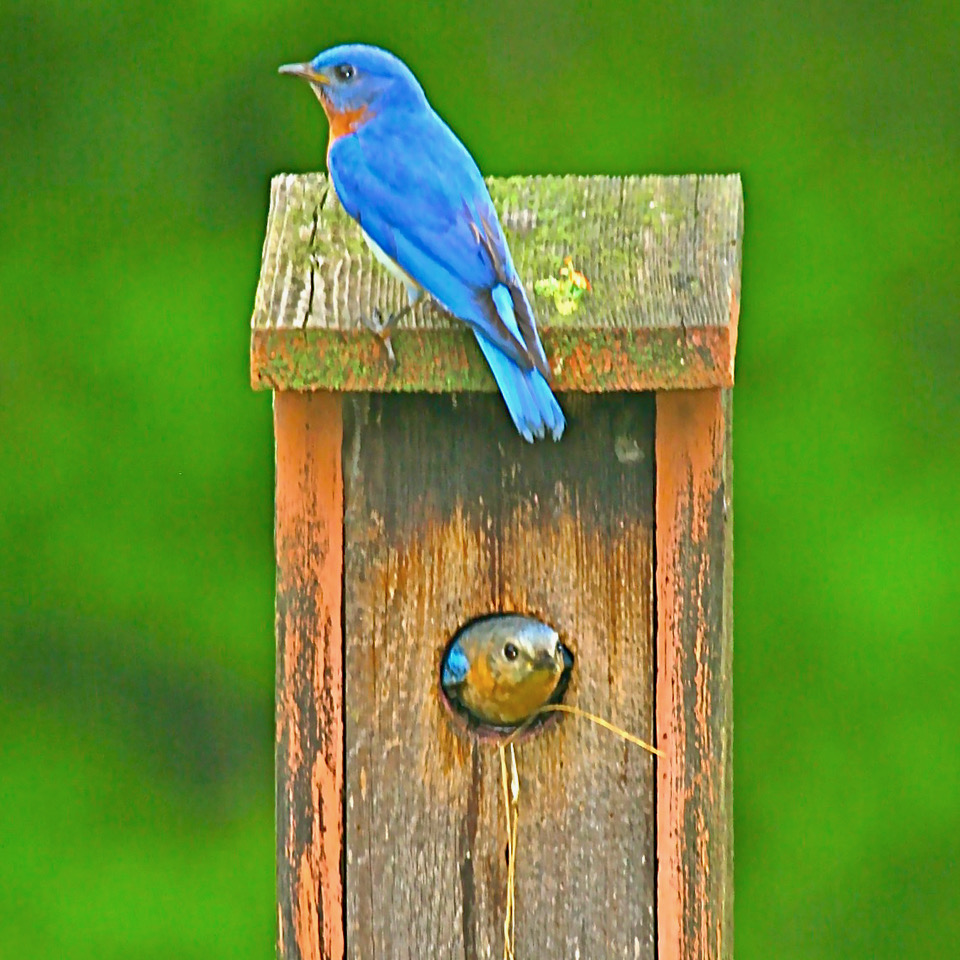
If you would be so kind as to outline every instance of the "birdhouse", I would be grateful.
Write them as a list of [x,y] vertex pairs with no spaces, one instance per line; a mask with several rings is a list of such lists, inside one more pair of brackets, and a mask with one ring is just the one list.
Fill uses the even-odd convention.
[[516,611],[548,623],[576,657],[565,700],[657,744],[657,759],[592,724],[565,714],[516,747],[521,796],[515,857],[515,954],[523,960],[620,957],[674,960],[732,955],[732,551],[731,400],[740,290],[742,195],[738,176],[510,178],[487,181],[517,266],[533,305],[567,426],[563,439],[528,444],[517,434],[469,329],[433,306],[420,304],[393,332],[394,365],[360,319],[405,305],[404,288],[377,264],[323,175],[275,177],[252,325],[252,383],[273,393],[276,458],[276,793],[279,956],[287,959],[502,957],[507,857],[497,750],[455,728],[441,702],[438,674],[442,651],[465,622],[491,613]]

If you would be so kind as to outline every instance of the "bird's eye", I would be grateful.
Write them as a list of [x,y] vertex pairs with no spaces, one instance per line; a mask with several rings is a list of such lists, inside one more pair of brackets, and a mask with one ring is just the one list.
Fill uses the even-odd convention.
[[334,68],[334,74],[339,81],[346,82],[352,79],[355,74],[355,68],[348,64],[340,64]]
[[518,648],[512,643],[508,642],[504,647],[503,652],[507,660],[512,661],[516,659],[518,655]]

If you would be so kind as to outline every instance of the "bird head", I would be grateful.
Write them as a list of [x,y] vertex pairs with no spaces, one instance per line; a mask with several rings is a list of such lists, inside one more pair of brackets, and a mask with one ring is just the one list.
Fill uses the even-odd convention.
[[535,717],[537,710],[545,704],[555,702],[564,695],[574,657],[550,626],[532,618],[513,614],[482,617],[463,628],[448,647],[442,663],[441,684],[449,703],[476,724],[501,728],[519,725]]
[[426,101],[419,83],[406,65],[391,53],[376,47],[358,44],[338,45],[322,52],[308,62],[288,64],[279,68],[279,73],[301,77],[308,81],[330,118],[340,115],[358,115],[364,111],[375,114],[387,105],[407,104],[416,105]]

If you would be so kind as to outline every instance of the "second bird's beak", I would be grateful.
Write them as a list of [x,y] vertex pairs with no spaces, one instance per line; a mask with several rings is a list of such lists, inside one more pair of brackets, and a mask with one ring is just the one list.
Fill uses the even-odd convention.
[[563,643],[558,644],[556,653],[560,663],[561,670],[569,670],[574,665],[574,658],[572,652]]
[[555,652],[541,651],[535,658],[534,663],[536,667],[554,673],[560,673],[568,665],[566,662],[566,655],[560,653],[560,645],[559,644]]
[[324,85],[330,83],[327,76],[315,70],[309,62],[305,63],[300,63],[286,64],[281,66],[278,71],[281,74],[291,75],[300,77],[312,83]]

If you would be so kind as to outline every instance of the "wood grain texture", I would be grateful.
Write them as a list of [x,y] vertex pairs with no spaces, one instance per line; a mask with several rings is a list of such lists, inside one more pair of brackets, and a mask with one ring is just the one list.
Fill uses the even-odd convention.
[[274,405],[276,447],[277,663],[276,686],[276,795],[278,916],[278,955],[285,960],[341,960],[344,954],[342,863],[343,845],[343,672],[341,615],[343,542],[342,425],[341,399],[333,394],[277,393]]
[[[612,391],[732,385],[740,291],[742,192],[738,175],[666,177],[519,177],[488,180],[521,278],[530,295],[559,390]],[[388,368],[379,342],[360,323],[377,308],[386,316],[406,303],[403,287],[374,261],[356,225],[342,210],[325,176],[275,176],[252,323],[251,374],[254,388],[374,391],[494,391],[494,382],[467,327],[438,311],[420,307],[400,323],[393,340],[399,366]],[[562,317],[552,300],[534,295],[534,281],[554,276],[567,255],[593,284],[574,314]]]
[[[599,713],[645,737],[653,735],[653,403],[649,394],[568,398],[573,428],[562,443],[530,447],[518,440],[496,396],[453,397],[420,395],[384,395],[346,403],[355,410],[345,436],[346,839],[347,949],[350,958],[500,958],[506,874],[506,842],[496,749],[456,735],[437,697],[440,651],[456,629],[473,616],[495,610],[526,611],[553,624],[577,657],[567,701]],[[648,754],[581,720],[565,716],[517,749],[521,784],[517,881],[517,956],[525,958],[653,958],[655,950],[654,885],[654,761]]]
[[657,737],[665,756],[659,763],[657,791],[658,907],[658,960],[701,960],[733,956],[732,679],[732,513],[731,404],[729,392],[714,390],[663,392],[657,395],[656,446],[657,482],[656,508],[657,576]]

